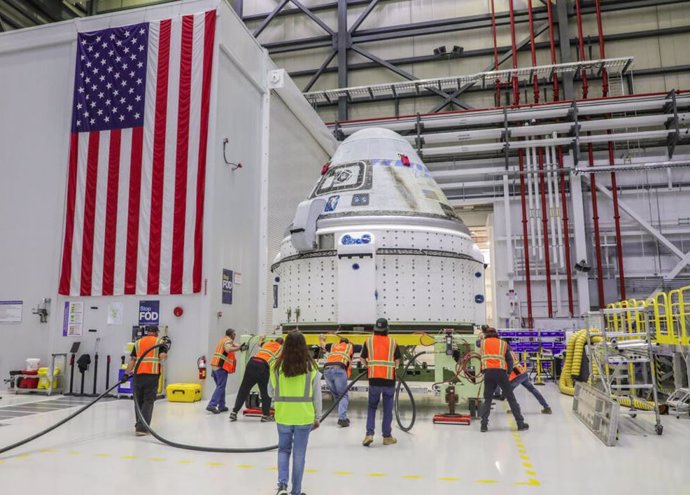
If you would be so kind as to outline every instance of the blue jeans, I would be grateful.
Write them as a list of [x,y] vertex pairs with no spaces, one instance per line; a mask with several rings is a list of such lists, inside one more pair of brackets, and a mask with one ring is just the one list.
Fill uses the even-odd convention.
[[524,386],[539,402],[543,408],[549,408],[549,406],[542,394],[538,390],[531,382],[527,373],[523,373],[518,376],[511,382],[511,386],[513,390],[520,385]]
[[390,437],[392,434],[392,423],[394,400],[395,390],[395,386],[373,386],[369,386],[367,421],[366,432],[367,435],[374,435],[375,429],[375,425],[376,413],[381,396],[383,397],[383,409],[382,432],[384,437]]
[[213,407],[223,408],[226,404],[225,400],[227,379],[228,377],[228,372],[222,369],[219,369],[212,372],[212,376],[216,385],[216,388],[208,405],[208,406]]
[[279,438],[278,459],[278,484],[288,485],[290,454],[293,458],[292,475],[292,483],[291,494],[296,495],[300,495],[302,482],[305,466],[305,459],[309,435],[313,425],[294,426],[281,424],[277,424]]
[[[347,371],[338,366],[329,366],[324,368],[324,377],[328,387],[335,399],[336,399],[345,393],[348,385]],[[340,420],[347,420],[347,411],[349,404],[349,399],[348,394],[345,394],[338,405],[338,416]]]

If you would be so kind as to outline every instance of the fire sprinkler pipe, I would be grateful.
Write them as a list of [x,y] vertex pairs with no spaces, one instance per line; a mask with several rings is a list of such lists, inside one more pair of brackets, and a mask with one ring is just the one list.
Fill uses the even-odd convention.
[[527,151],[527,160],[526,167],[528,172],[527,183],[527,187],[529,210],[530,229],[533,247],[532,254],[539,259],[543,258],[542,249],[543,245],[540,241],[541,237],[541,224],[537,221],[538,215],[538,211],[536,198],[537,192],[537,178],[535,172],[536,170],[534,153],[534,147],[529,147]]
[[558,236],[557,236],[555,212],[556,211],[555,200],[555,190],[553,182],[552,166],[555,161],[552,151],[553,147],[547,147],[545,150],[545,168],[546,172],[545,177],[547,187],[548,209],[548,213],[550,229],[553,234],[550,236],[551,246],[551,253],[553,257],[554,266],[558,265],[559,261],[557,241]]
[[[533,18],[532,5],[532,0],[528,0],[528,14],[530,37],[531,56],[532,62],[532,68],[537,66],[534,24]],[[539,104],[539,81],[538,76],[535,71],[532,77],[533,79],[533,88],[534,102]]]
[[[569,225],[566,189],[565,174],[560,173],[560,186],[563,228],[564,260],[566,270],[567,282],[568,302],[569,314],[572,319],[574,315],[573,286],[570,246]],[[563,151],[560,145],[557,149],[558,157],[558,165],[561,172],[564,168]]]
[[[552,5],[551,0],[547,0],[547,14],[549,26],[550,48],[551,59],[551,63],[555,65],[556,62],[555,35],[554,37],[555,28],[553,20]],[[559,91],[559,86],[558,75],[554,70],[553,77],[553,100],[557,102],[560,98]]]
[[[595,242],[595,253],[597,269],[597,283],[599,308],[605,308],[604,290],[603,283],[603,277],[602,258],[600,236],[598,209],[597,191],[596,186],[596,176],[592,173],[590,177],[592,204],[593,221]],[[593,146],[590,142],[588,145],[588,152],[589,166],[593,168],[594,164]]]
[[[497,37],[497,32],[495,12],[495,1],[491,0],[492,31],[493,38],[494,54],[494,69],[499,70],[498,52]],[[499,78],[496,78],[496,85],[495,106],[497,107],[501,106],[501,83]]]
[[542,217],[543,232],[544,238],[544,261],[546,278],[547,300],[548,317],[553,319],[553,303],[552,298],[551,275],[549,239],[548,224],[549,221],[546,200],[546,187],[544,169],[544,157],[543,148],[537,148],[538,161],[538,165],[540,173],[540,190]]
[[[513,70],[518,68],[518,59],[515,27],[514,4],[514,0],[509,0],[510,27],[511,31],[512,59]],[[512,78],[512,85],[513,99],[512,104],[516,106],[520,104],[520,92],[517,74],[514,74]]]
[[520,148],[518,155],[520,174],[520,188],[523,235],[523,248],[524,256],[525,276],[528,316],[528,327],[532,329],[533,325],[532,300],[531,285],[530,260],[529,243],[527,221],[528,223],[527,209],[525,193],[525,177],[524,170],[525,166],[524,159],[524,151]]
[[[576,13],[578,34],[579,54],[580,61],[585,61],[584,37],[583,32],[582,18],[580,4],[580,0],[575,0]],[[588,99],[588,83],[586,70],[582,69],[581,72],[583,99]]]
[[[610,175],[615,229],[616,235],[616,252],[620,289],[620,296],[621,300],[626,300],[625,275],[620,222],[620,213],[618,201],[618,196],[616,174],[613,168]],[[605,58],[605,45],[600,0],[595,0],[600,55]],[[603,67],[602,72],[602,95],[604,98],[608,96],[609,84],[607,69]],[[615,161],[613,141],[608,141],[608,151],[609,165],[614,167]],[[611,129],[607,129],[607,134],[611,134]]]

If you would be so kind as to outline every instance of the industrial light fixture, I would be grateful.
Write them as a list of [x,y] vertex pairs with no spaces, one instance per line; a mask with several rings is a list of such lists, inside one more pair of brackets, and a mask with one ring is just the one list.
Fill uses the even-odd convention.
[[447,53],[446,46],[444,45],[438,47],[433,50],[434,55],[439,56],[444,55]]
[[591,271],[591,266],[589,265],[585,259],[583,259],[575,263],[575,270],[580,272],[587,273]]
[[454,45],[448,52],[448,48],[444,45],[434,48],[433,53],[436,56],[441,57],[441,56],[449,58],[456,58],[461,56],[464,50],[462,46]]

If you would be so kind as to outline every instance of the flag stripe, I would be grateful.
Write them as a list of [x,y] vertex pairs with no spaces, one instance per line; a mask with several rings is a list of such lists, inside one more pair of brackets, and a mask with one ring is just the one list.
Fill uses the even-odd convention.
[[115,262],[113,280],[113,295],[120,295],[125,293],[125,278],[127,243],[128,216],[130,174],[130,170],[132,143],[132,128],[128,129],[123,129],[121,133],[120,150],[120,161],[119,174],[118,195],[115,206],[117,211],[116,234],[114,240],[116,244],[115,249]]
[[74,224],[75,204],[77,180],[79,135],[73,132],[70,139],[69,166],[66,203],[64,243],[62,257],[62,266],[59,290],[60,295],[70,295],[72,246],[74,231]]
[[116,254],[118,211],[117,212],[119,192],[121,137],[122,130],[118,129],[112,129],[110,136],[110,142],[108,162],[108,179],[104,244],[102,295],[113,295],[114,291],[114,273]]
[[94,229],[96,202],[96,190],[98,182],[98,158],[100,135],[99,131],[90,131],[89,138],[85,194],[83,234],[82,243],[82,258],[80,288],[80,295],[90,295],[92,287],[92,277],[94,238]]
[[201,292],[203,224],[204,201],[208,132],[208,127],[213,54],[216,17],[216,11],[209,11],[205,15],[204,58],[202,90],[202,101],[199,152],[197,182],[197,194],[195,228],[194,262],[193,271],[193,289],[194,293]]
[[81,291],[81,273],[83,237],[86,179],[88,151],[89,145],[89,133],[87,132],[80,136],[78,154],[78,166],[77,185],[75,207],[75,233],[73,243],[72,263],[70,293],[74,295],[80,295]]
[[125,294],[135,294],[137,291],[137,265],[139,237],[140,209],[140,199],[142,176],[143,127],[133,128],[132,135],[128,213],[127,248],[125,274]]
[[194,16],[185,16],[182,20],[182,47],[180,61],[180,79],[177,130],[176,176],[175,185],[172,260],[172,268],[170,284],[170,291],[173,295],[182,293],[182,284],[184,253],[184,229],[185,225],[188,153],[190,121],[190,104],[193,38],[194,34]]
[[153,160],[151,199],[151,215],[149,237],[149,251],[147,289],[147,294],[159,294],[159,287],[161,246],[161,232],[165,166],[165,148],[167,120],[167,104],[169,68],[171,20],[165,20],[160,22],[160,29],[157,78]]
[[111,131],[100,131],[99,147],[97,157],[97,184],[95,196],[93,240],[92,277],[90,294],[95,296],[102,295],[103,270],[104,248],[106,206],[107,202],[108,168],[108,163],[110,144],[110,137]]

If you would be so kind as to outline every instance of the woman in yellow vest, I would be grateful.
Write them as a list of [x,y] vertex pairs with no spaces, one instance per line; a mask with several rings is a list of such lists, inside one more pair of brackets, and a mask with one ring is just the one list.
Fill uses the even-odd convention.
[[217,414],[228,411],[225,400],[227,379],[229,374],[235,373],[237,362],[235,352],[240,350],[241,346],[234,343],[236,332],[232,329],[227,329],[223,338],[221,338],[216,347],[210,363],[213,369],[212,376],[216,385],[216,388],[206,409],[210,412]]
[[269,391],[273,397],[279,439],[278,462],[278,488],[277,495],[289,495],[287,491],[291,453],[293,462],[291,495],[303,495],[301,487],[305,464],[306,451],[310,430],[318,428],[322,409],[321,390],[320,386],[321,376],[316,363],[311,356],[304,337],[299,331],[291,331],[285,339],[282,352],[271,366],[270,383]]

